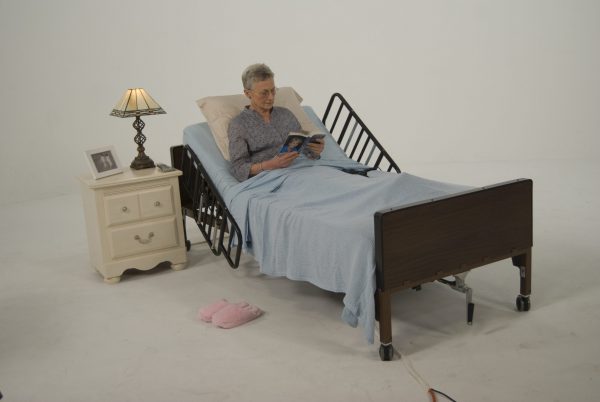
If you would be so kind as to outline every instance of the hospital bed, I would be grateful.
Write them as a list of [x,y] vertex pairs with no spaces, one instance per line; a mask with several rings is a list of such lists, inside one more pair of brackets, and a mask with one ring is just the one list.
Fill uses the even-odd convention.
[[[393,358],[391,297],[396,292],[407,289],[418,289],[427,282],[440,281],[466,294],[468,323],[472,322],[474,305],[471,299],[471,290],[464,282],[465,273],[472,269],[510,258],[519,271],[520,291],[515,302],[518,311],[530,310],[532,229],[532,180],[521,179],[475,188],[434,182],[406,174],[398,166],[340,93],[335,93],[331,97],[321,120],[309,106],[302,107],[308,116],[328,134],[325,150],[333,153],[317,166],[308,166],[311,162],[285,173],[264,173],[241,184],[231,176],[228,162],[220,154],[207,123],[198,123],[184,129],[184,144],[171,147],[172,165],[183,172],[179,182],[184,215],[193,219],[215,255],[222,255],[233,269],[238,267],[242,251],[248,251],[257,259],[267,274],[309,281],[327,290],[347,293],[342,317],[351,325],[363,325],[369,341],[375,319],[379,324],[380,356],[383,361]],[[313,266],[329,256],[324,255],[308,261],[309,273],[303,274],[300,267],[286,267],[304,259],[304,254],[299,254],[297,245],[308,240],[302,247],[315,250],[313,235],[307,235],[301,229],[271,235],[277,228],[259,220],[289,219],[290,211],[278,212],[278,207],[287,208],[283,199],[290,199],[289,209],[300,215],[305,205],[297,203],[296,197],[278,193],[285,183],[301,182],[299,177],[312,170],[328,179],[353,180],[359,185],[368,186],[380,179],[383,183],[392,179],[394,189],[406,187],[396,203],[371,212],[365,207],[366,217],[358,217],[361,235],[349,239],[363,255],[353,255],[349,275],[342,270],[337,278],[331,281]],[[273,252],[266,249],[273,240],[289,242],[275,247],[290,249],[282,255],[262,256]],[[340,238],[336,235],[320,246],[329,254],[334,254]],[[341,228],[316,226],[314,233],[323,231],[324,235]],[[304,222],[316,209],[309,209],[306,216],[299,215]],[[369,191],[361,191],[349,198],[359,198]],[[352,206],[352,216],[363,215]],[[310,225],[321,225],[316,218]],[[331,268],[338,274],[339,264]],[[263,194],[258,190],[265,186]]]

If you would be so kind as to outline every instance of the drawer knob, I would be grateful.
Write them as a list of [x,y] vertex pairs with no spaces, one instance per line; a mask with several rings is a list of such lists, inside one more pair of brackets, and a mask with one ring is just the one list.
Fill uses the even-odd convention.
[[122,208],[122,212],[127,212],[128,210],[127,206],[123,206]]
[[155,207],[159,207],[161,205],[160,201],[155,201],[154,205]]
[[148,237],[147,239],[144,239],[139,236],[140,235],[135,235],[134,238],[136,240],[140,243],[142,244],[146,244],[150,243],[153,237],[154,237],[154,233],[153,232],[149,232]]

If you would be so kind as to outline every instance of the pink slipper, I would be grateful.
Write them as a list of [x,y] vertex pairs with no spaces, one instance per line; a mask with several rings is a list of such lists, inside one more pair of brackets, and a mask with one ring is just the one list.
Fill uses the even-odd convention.
[[226,299],[221,299],[205,307],[201,308],[198,312],[197,318],[205,322],[211,322],[214,314],[230,304]]
[[230,304],[215,313],[212,318],[212,323],[219,327],[227,329],[241,325],[250,321],[262,315],[263,311],[258,308],[258,307],[250,305],[244,301],[240,303]]

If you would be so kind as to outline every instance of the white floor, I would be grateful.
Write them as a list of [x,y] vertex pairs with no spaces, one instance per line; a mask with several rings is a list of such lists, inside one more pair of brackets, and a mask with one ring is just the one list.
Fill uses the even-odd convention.
[[[8,401],[430,401],[422,384],[409,372],[411,367],[432,387],[445,392],[458,401],[590,401],[600,399],[600,276],[598,239],[600,195],[598,184],[600,162],[564,161],[520,163],[492,163],[473,165],[404,166],[406,171],[429,178],[475,185],[483,185],[518,177],[534,178],[534,239],[532,311],[519,314],[513,304],[519,289],[518,271],[508,261],[475,270],[466,279],[474,291],[475,323],[466,326],[464,296],[440,284],[426,284],[421,292],[407,291],[396,294],[393,301],[393,343],[405,358],[381,363],[376,346],[367,344],[360,329],[349,328],[340,320],[341,296],[323,291],[309,284],[262,276],[253,260],[245,259],[238,270],[229,269],[222,257],[216,257],[203,245],[195,245],[189,255],[189,266],[179,273],[163,267],[147,272],[126,274],[120,284],[108,285],[89,267],[81,201],[77,194],[7,206],[0,210],[0,390]],[[198,308],[223,297],[233,301],[245,300],[267,311],[263,317],[241,327],[223,331],[195,319]],[[195,243],[201,240],[191,221],[187,227]]]

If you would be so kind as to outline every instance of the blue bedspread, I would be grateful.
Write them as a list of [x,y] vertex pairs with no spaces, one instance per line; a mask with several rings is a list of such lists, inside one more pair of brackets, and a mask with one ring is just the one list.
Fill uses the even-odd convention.
[[[375,309],[374,303],[375,281],[374,212],[381,210],[463,191],[469,187],[428,180],[405,173],[399,174],[374,171],[367,177],[342,172],[339,168],[358,168],[363,166],[347,158],[331,137],[327,138],[326,149],[321,160],[311,161],[300,156],[290,168],[264,172],[239,184],[231,175],[228,162],[221,157],[205,123],[186,128],[183,141],[192,147],[215,183],[230,211],[242,230],[244,251],[252,254],[258,262],[262,273],[273,276],[282,276],[295,280],[307,281],[325,290],[344,293],[342,319],[352,326],[361,326],[368,341],[372,344],[374,337]],[[308,110],[310,117],[315,114]]]
[[375,290],[374,215],[376,211],[461,191],[466,187],[431,181],[408,174],[377,173],[370,177],[349,174],[328,166],[311,166],[301,165],[292,168],[264,173],[229,189],[225,195],[225,200],[243,232],[245,251],[252,253],[260,265],[261,272],[274,276],[284,276],[291,279],[307,281],[326,290],[345,293],[342,319],[350,325],[363,327],[367,341],[373,342],[375,317],[374,294]]

